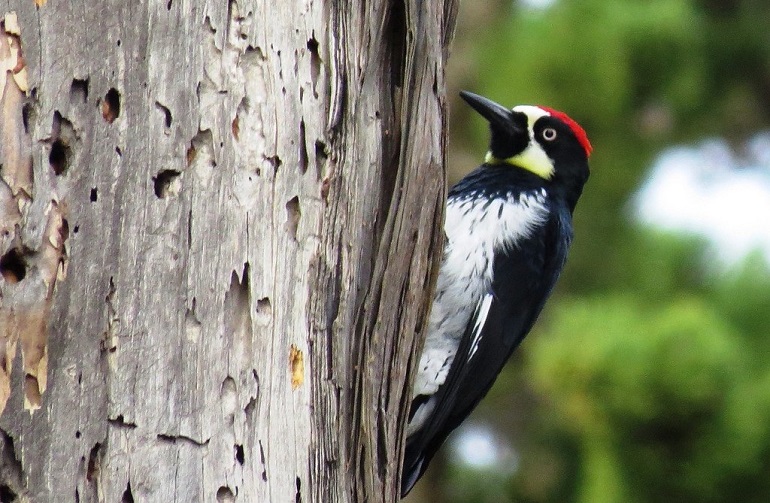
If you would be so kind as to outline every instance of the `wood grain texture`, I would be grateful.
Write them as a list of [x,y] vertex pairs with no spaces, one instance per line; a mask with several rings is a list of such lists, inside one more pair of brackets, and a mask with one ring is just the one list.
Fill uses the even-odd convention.
[[0,16],[15,12],[19,34],[8,33],[0,59],[27,68],[28,90],[13,67],[5,67],[0,108],[0,157],[0,488],[23,502],[179,501],[324,502],[396,501],[409,372],[420,341],[442,236],[445,134],[444,68],[457,3],[396,0],[359,3],[328,0],[225,2],[183,0],[79,2],[20,0],[0,3]]

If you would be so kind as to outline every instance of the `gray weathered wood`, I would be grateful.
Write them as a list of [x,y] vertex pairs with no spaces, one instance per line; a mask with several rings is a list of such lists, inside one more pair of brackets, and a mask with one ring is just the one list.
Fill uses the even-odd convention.
[[108,1],[18,0],[0,3],[4,34],[0,43],[0,163],[0,492],[21,502],[98,501],[391,502],[397,500],[402,428],[408,400],[405,384],[426,315],[443,210],[445,129],[444,69],[457,1],[383,0],[372,2],[307,1]]

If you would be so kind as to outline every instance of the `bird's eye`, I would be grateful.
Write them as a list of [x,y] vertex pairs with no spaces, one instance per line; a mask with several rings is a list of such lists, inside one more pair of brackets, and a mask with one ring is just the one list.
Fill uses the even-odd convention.
[[543,137],[546,141],[552,141],[556,139],[557,137],[557,132],[555,129],[551,128],[546,128],[542,131],[542,135]]

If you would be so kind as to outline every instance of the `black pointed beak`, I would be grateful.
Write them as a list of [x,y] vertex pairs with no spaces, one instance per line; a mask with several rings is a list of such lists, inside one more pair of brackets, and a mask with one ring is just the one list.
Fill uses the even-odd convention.
[[484,97],[467,91],[460,91],[460,95],[468,104],[488,121],[492,127],[511,134],[521,133],[526,132],[515,124],[511,111],[503,106]]

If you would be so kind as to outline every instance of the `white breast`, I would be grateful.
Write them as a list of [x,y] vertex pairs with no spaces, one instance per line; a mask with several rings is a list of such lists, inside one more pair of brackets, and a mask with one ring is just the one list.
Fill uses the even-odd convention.
[[470,197],[466,198],[453,198],[448,201],[445,226],[447,241],[429,321],[428,335],[420,361],[412,397],[420,395],[432,395],[445,380],[467,325],[483,295],[488,292],[492,281],[492,270],[495,250],[502,250],[529,236],[533,228],[546,222],[548,211],[545,191],[540,190],[519,195],[518,199],[511,196],[491,200]]

